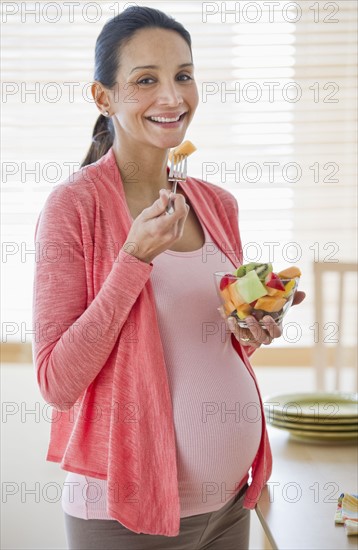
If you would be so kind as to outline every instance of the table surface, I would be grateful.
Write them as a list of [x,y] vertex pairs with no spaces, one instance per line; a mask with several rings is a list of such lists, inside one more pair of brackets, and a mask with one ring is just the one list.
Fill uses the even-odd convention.
[[274,550],[335,550],[358,549],[358,536],[347,536],[343,525],[335,525],[334,519],[338,498],[342,492],[358,493],[358,479],[357,466],[358,450],[356,444],[334,443],[325,444],[298,441],[291,438],[288,432],[269,426],[268,431],[273,457],[273,469],[272,474],[260,497],[256,507],[256,511],[265,532]]

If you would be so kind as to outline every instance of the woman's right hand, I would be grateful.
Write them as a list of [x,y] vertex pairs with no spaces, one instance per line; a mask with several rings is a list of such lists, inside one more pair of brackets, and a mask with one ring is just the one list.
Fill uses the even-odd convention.
[[[150,206],[144,209],[134,220],[125,242],[122,247],[126,252],[147,263],[151,263],[154,258],[162,252],[168,249],[171,245],[182,237],[185,223],[190,207],[186,202],[184,196],[180,194],[174,194],[165,189],[161,189],[159,193],[159,198]],[[174,202],[174,211],[171,215],[166,212],[167,206],[170,199]]]

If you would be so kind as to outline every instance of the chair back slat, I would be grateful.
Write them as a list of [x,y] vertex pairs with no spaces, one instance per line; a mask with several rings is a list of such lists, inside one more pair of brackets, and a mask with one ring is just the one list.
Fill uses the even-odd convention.
[[[336,317],[338,329],[337,334],[337,341],[334,351],[334,390],[340,390],[342,379],[342,367],[344,360],[344,348],[343,344],[344,326],[344,301],[347,297],[345,291],[344,283],[346,274],[352,272],[357,273],[357,264],[344,262],[314,262],[314,287],[315,297],[314,304],[315,320],[318,326],[318,337],[314,343],[314,352],[313,357],[316,376],[316,390],[321,391],[326,390],[326,368],[328,365],[328,356],[323,334],[325,320],[324,309],[324,289],[328,287],[324,282],[324,278],[327,273],[336,273],[338,277],[338,294],[337,313]],[[357,389],[358,378],[357,369],[355,365],[355,385]]]

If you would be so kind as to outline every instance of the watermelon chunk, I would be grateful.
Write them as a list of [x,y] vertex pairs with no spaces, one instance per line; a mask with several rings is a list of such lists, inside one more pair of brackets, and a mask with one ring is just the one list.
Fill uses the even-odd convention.
[[224,275],[220,281],[220,290],[222,290],[227,287],[227,285],[235,281],[236,279],[236,277],[229,273],[225,275]]
[[285,287],[280,278],[276,273],[270,272],[267,276],[265,280],[265,284],[267,287],[282,291],[284,292],[285,291]]

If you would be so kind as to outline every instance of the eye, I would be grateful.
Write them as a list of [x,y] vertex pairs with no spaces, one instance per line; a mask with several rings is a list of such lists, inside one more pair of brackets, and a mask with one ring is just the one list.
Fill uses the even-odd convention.
[[137,84],[146,84],[151,83],[155,80],[154,79],[150,77],[145,77],[147,78],[143,78],[138,81],[137,80]]
[[186,81],[193,80],[193,77],[187,74],[180,74],[182,75],[178,75],[178,79],[182,81]]

